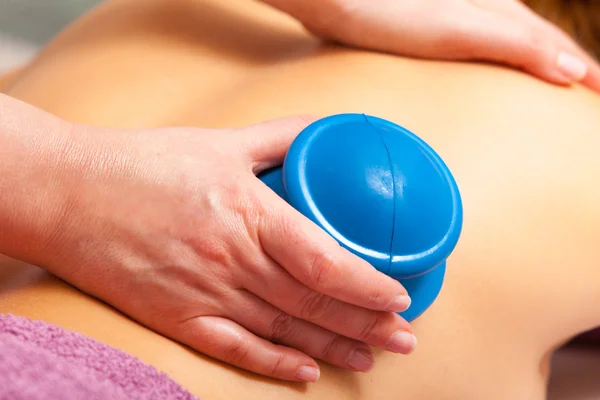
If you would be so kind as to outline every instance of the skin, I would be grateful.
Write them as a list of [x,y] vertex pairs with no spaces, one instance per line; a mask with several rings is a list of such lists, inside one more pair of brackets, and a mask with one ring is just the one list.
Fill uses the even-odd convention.
[[[417,63],[392,57],[324,49],[315,54],[315,42],[298,32],[291,23],[261,9],[248,8],[248,15],[280,33],[276,39],[259,41],[254,48],[227,46],[227,39],[214,32],[189,46],[177,47],[165,32],[177,26],[183,39],[198,25],[188,25],[191,8],[169,13],[170,6],[158,2],[131,21],[127,6],[117,2],[104,8],[63,35],[7,89],[8,93],[71,121],[115,127],[177,125],[220,127],[243,126],[296,110],[318,115],[359,109],[413,126],[442,153],[460,179],[471,209],[465,247],[454,256],[455,269],[437,306],[415,327],[429,345],[405,367],[415,372],[401,382],[406,394],[422,392],[423,386],[414,378],[449,371],[439,386],[443,391],[461,376],[461,366],[487,366],[478,372],[482,385],[495,379],[494,372],[503,374],[507,387],[497,396],[514,394],[523,383],[536,395],[543,393],[544,367],[541,374],[535,368],[546,363],[548,353],[570,336],[597,323],[591,309],[574,320],[571,311],[582,298],[593,303],[593,286],[598,280],[591,267],[597,254],[586,238],[593,237],[595,224],[587,225],[547,203],[538,216],[566,214],[556,222],[566,230],[579,232],[577,237],[556,237],[542,231],[528,211],[539,203],[536,193],[547,193],[548,187],[586,187],[586,171],[598,170],[591,153],[580,154],[577,162],[552,175],[553,181],[548,180],[547,159],[534,151],[543,133],[549,142],[547,150],[560,156],[565,149],[557,134],[568,127],[573,136],[593,147],[597,102],[578,89],[568,94],[530,83],[519,76],[486,68]],[[368,379],[393,382],[392,372],[402,370],[402,361],[377,352],[378,367],[366,380],[328,369],[330,380],[313,393],[318,396],[355,381],[368,398],[393,391],[390,386],[368,385]],[[447,139],[438,132],[446,131],[430,117],[430,99],[459,87],[470,89],[462,97],[470,108],[493,101],[505,112],[495,114],[479,108],[481,121],[473,120],[460,106],[447,101],[435,111],[460,126],[462,118],[470,123],[459,129],[456,125]],[[575,300],[565,294],[548,315],[547,300],[560,282],[569,281],[558,267],[567,260],[559,250],[568,242],[578,248],[578,272],[588,286],[580,287]],[[492,138],[504,135],[507,151],[516,148],[529,149],[543,168],[524,174],[519,169],[528,161],[515,154],[514,170],[503,171],[504,164],[465,158],[464,154],[493,156],[499,147]],[[552,108],[572,107],[570,117],[540,124],[541,116],[533,113],[528,120],[504,102],[523,90],[528,93],[522,104],[541,99]],[[508,262],[502,257],[504,246],[513,248],[513,256],[525,265],[545,265],[554,274],[529,296],[521,283],[535,281],[536,270],[522,270],[517,262]],[[548,322],[519,335],[509,328],[510,338],[499,343],[498,332],[507,333],[506,320],[525,326],[534,314],[548,317]],[[148,134],[152,150],[166,146],[164,141],[155,142],[149,130],[129,130],[134,146],[124,153],[141,151],[141,159],[150,154],[137,135]],[[88,128],[77,131],[103,149],[104,141],[126,146],[109,131]],[[406,103],[397,93],[416,93],[441,69],[455,73],[453,79],[436,78],[435,84]],[[27,316],[32,297],[20,297],[4,297],[5,312],[14,303]],[[231,377],[205,360],[193,364],[193,370],[209,371],[209,376]],[[156,78],[164,77],[164,68],[139,68],[155,61],[174,67],[163,87]],[[476,173],[507,176],[492,191]],[[132,338],[142,334],[139,328],[125,328],[131,321],[110,317],[111,327],[132,331]],[[246,377],[230,383],[241,390],[247,384],[259,393],[261,381]],[[216,398],[225,379],[213,383],[202,381],[204,393]],[[524,231],[518,236],[502,228],[507,220]],[[486,240],[485,231],[491,227],[502,233],[499,239]],[[533,235],[538,235],[543,246],[521,246]],[[322,84],[329,94],[314,102],[313,93]],[[579,207],[594,203],[594,193],[585,192]],[[95,310],[103,308],[67,294],[75,302]],[[369,76],[368,89],[352,78],[358,74]],[[284,395],[293,397],[293,388],[275,385]],[[128,55],[117,65],[98,62]],[[507,213],[502,204],[519,205],[515,213]],[[500,79],[507,85],[505,91],[489,84]],[[84,325],[77,328],[97,337],[101,334]],[[476,267],[485,259],[490,272],[484,273]],[[227,92],[228,85],[242,85],[243,91]],[[285,87],[298,96],[285,97],[279,88]],[[514,300],[502,295],[512,291],[520,293]],[[484,142],[473,141],[483,131],[487,132]],[[243,44],[244,38],[233,31],[230,36]],[[172,97],[175,90],[181,102],[164,101]],[[525,203],[519,193],[530,193],[531,199]],[[196,72],[205,66],[209,75],[199,76]],[[145,359],[151,358],[144,350],[134,346]],[[594,208],[584,207],[594,222]],[[221,45],[218,57],[209,48]],[[60,89],[60,99],[47,95]],[[236,26],[228,15],[225,27]],[[187,76],[174,70],[189,67]],[[497,212],[492,220],[488,212],[490,206]],[[491,289],[480,282],[497,282]],[[521,116],[508,122],[504,115]],[[153,337],[150,348],[162,341]],[[122,106],[130,107],[131,113],[122,113]],[[477,304],[468,305],[472,296],[478,299]],[[485,308],[498,310],[491,317]],[[485,364],[484,356],[498,365]],[[183,372],[172,372],[182,381]],[[215,95],[225,101],[214,104]],[[56,293],[63,293],[61,287],[53,286]],[[364,95],[375,91],[379,98]],[[67,315],[62,323],[73,324]],[[195,92],[198,87],[207,89],[200,94]],[[485,227],[473,223],[486,220]],[[222,6],[211,5],[213,13]],[[540,342],[531,347],[532,337]],[[548,252],[547,243],[556,244]],[[89,86],[82,92],[82,81]],[[246,43],[256,42],[251,35]]]

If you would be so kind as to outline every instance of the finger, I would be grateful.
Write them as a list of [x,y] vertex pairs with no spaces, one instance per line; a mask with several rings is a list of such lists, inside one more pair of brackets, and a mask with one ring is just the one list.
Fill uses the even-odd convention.
[[406,308],[408,294],[404,287],[397,281],[379,272],[370,264],[342,247],[322,229],[290,206],[264,185],[257,184],[255,190],[259,198],[264,200],[257,206],[261,208],[261,217],[257,226],[258,239],[265,252],[295,278],[311,289],[345,302],[370,309],[397,312]]
[[494,11],[499,12],[515,21],[519,21],[537,31],[539,36],[543,36],[554,43],[556,50],[555,68],[561,71],[564,75],[572,77],[572,81],[578,81],[596,91],[600,92],[600,65],[585,51],[566,33],[554,24],[548,21],[522,3],[517,1],[510,1],[506,2],[496,2],[492,4],[486,4],[486,6],[494,6]]
[[299,282],[271,260],[265,259],[261,270],[257,273],[258,279],[250,279],[243,283],[247,289],[284,312],[288,315],[303,319],[328,330],[365,343],[398,353],[407,354],[411,353],[417,344],[409,323],[396,313],[371,310],[343,302],[309,288]]
[[511,13],[516,18],[521,18],[529,22],[540,29],[545,31],[557,43],[558,47],[570,54],[580,59],[587,67],[587,72],[581,83],[600,93],[600,64],[584,50],[583,50],[579,44],[565,32],[557,26],[543,18],[531,10],[525,5],[519,2],[512,3],[507,4],[507,13]]
[[[600,93],[600,65],[586,52],[563,32],[556,28],[552,29],[557,36],[562,36],[562,40],[564,41],[564,49],[570,50],[571,54],[574,54],[587,65],[587,72],[584,77],[584,78],[579,81],[584,85],[597,92]],[[578,62],[576,59],[574,62]]]
[[551,38],[530,24],[524,24],[520,21],[482,11],[480,17],[469,21],[467,31],[464,35],[464,45],[470,58],[476,58],[494,61],[518,67],[535,76],[556,84],[567,85],[583,78],[584,71],[571,68],[569,74],[557,67],[559,52],[558,48]]
[[280,310],[251,293],[244,291],[236,291],[236,299],[231,299],[231,304],[237,304],[230,317],[254,333],[272,342],[295,348],[308,355],[339,367],[361,372],[366,372],[372,369],[374,363],[374,359],[369,347],[365,344],[334,333],[303,320],[294,317]]
[[306,115],[299,115],[272,120],[237,130],[234,135],[240,149],[241,149],[248,158],[248,161],[255,175],[267,169],[276,166],[281,165],[290,146],[293,141],[302,130],[317,119],[317,117]]
[[255,373],[283,380],[313,382],[317,381],[320,375],[319,367],[313,359],[297,350],[271,343],[264,339],[258,337],[231,320],[213,316],[203,316],[188,320],[179,326],[176,339],[209,356],[238,367]]

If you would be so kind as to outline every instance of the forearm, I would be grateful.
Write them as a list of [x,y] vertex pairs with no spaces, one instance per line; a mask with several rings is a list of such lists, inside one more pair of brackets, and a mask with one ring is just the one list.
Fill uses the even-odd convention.
[[67,177],[61,176],[61,169],[65,167],[63,155],[68,152],[71,132],[71,124],[22,102],[0,94],[0,253],[34,263],[43,262],[43,253],[53,250],[48,247],[57,231],[60,219],[66,210],[68,196],[64,189]]

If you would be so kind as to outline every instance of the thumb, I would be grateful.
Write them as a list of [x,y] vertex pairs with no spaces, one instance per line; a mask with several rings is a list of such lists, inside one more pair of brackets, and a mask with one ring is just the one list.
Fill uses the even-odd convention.
[[234,137],[244,154],[246,155],[254,173],[257,174],[269,168],[276,166],[281,165],[290,146],[299,133],[310,124],[319,118],[307,115],[299,115],[276,119],[239,129],[234,132]]
[[543,29],[518,21],[501,17],[495,16],[489,19],[483,18],[478,21],[478,26],[472,35],[475,39],[472,48],[474,58],[482,58],[518,67],[531,74],[553,83],[567,85],[583,80],[587,74],[588,68],[586,63],[577,57],[563,50],[553,36]]

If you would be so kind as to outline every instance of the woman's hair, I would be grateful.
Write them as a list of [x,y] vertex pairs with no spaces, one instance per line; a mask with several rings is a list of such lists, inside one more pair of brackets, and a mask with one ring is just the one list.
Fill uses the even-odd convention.
[[577,41],[578,43],[598,59],[600,59],[600,0],[523,0],[523,2],[540,15],[561,28]]

